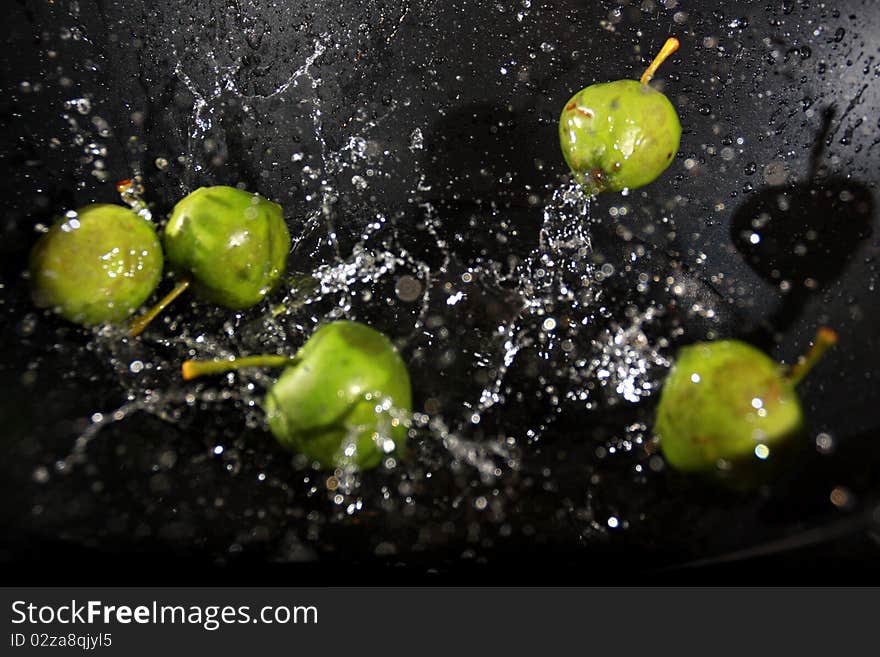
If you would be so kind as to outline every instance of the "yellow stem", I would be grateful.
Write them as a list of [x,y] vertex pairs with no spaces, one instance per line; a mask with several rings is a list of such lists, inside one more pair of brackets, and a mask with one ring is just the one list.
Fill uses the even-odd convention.
[[659,52],[640,78],[641,84],[648,84],[653,77],[657,70],[665,60],[679,49],[680,43],[677,38],[669,37]]
[[155,305],[142,315],[133,321],[129,327],[129,334],[132,338],[138,336],[158,315],[190,286],[191,282],[191,278],[187,276],[180,281],[172,290]]
[[800,358],[797,364],[792,367],[787,376],[788,380],[794,385],[798,385],[821,358],[826,351],[838,341],[838,335],[833,329],[826,327],[822,327],[818,331],[813,344],[808,353]]
[[231,360],[213,360],[205,361],[189,360],[182,363],[181,373],[184,380],[188,381],[199,377],[212,375],[250,367],[281,367],[295,364],[299,361],[294,357],[275,355],[259,355],[239,358]]

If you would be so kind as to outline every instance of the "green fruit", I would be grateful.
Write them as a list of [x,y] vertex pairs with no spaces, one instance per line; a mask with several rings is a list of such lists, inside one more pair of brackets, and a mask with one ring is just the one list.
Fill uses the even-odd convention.
[[[303,453],[327,467],[355,466],[363,470],[374,467],[391,451],[405,444],[407,431],[398,414],[411,412],[411,392],[409,376],[405,364],[388,338],[366,325],[349,321],[337,321],[319,328],[296,354],[295,364],[287,368],[265,397],[265,406],[270,430],[283,446]],[[395,414],[386,412],[393,407]]]
[[821,329],[810,353],[796,368],[786,369],[758,349],[744,342],[733,340],[699,343],[682,349],[663,386],[654,427],[664,455],[671,466],[681,471],[706,473],[731,469],[735,465],[766,460],[803,429],[804,420],[796,386],[825,350],[837,340],[831,329]]
[[163,267],[162,250],[152,223],[125,207],[109,204],[92,204],[66,215],[38,240],[30,255],[30,271],[33,301],[38,307],[51,308],[70,321],[87,326],[121,321],[132,314],[150,295],[159,283]]
[[254,355],[231,360],[185,361],[181,369],[184,380],[250,367],[286,367],[281,376],[268,392],[264,402],[269,428],[281,445],[304,454],[328,468],[347,467],[366,469],[376,467],[388,453],[404,447],[407,438],[406,417],[412,410],[411,387],[407,369],[399,354],[387,337],[366,325],[351,321],[336,321],[319,328],[292,358],[278,355]]
[[673,467],[686,471],[712,471],[721,463],[769,454],[775,446],[800,430],[803,422],[803,414],[794,386],[785,379],[779,365],[761,351],[743,342],[730,340],[698,344],[683,348],[663,387],[655,426],[665,458]]
[[168,262],[178,272],[191,276],[196,293],[203,298],[231,309],[247,308],[261,301],[276,285],[285,271],[291,240],[280,206],[259,196],[232,187],[217,186],[197,189],[176,204],[164,232],[164,245]]
[[563,155],[575,178],[591,193],[639,188],[652,182],[669,166],[678,150],[681,136],[681,127],[676,111],[666,96],[648,85],[647,81],[662,61],[677,48],[677,40],[666,46],[640,81],[626,80],[597,84],[584,88],[572,97],[563,110],[559,123],[559,136]]

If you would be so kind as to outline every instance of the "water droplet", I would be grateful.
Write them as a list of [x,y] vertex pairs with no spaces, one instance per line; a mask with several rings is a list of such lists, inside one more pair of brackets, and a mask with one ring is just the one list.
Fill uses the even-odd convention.
[[396,283],[395,288],[396,295],[403,301],[408,302],[414,302],[419,298],[422,292],[422,286],[418,279],[408,275],[406,275],[399,278]]
[[822,454],[829,454],[833,452],[835,448],[835,443],[833,438],[830,434],[822,432],[817,435],[815,441],[817,451]]

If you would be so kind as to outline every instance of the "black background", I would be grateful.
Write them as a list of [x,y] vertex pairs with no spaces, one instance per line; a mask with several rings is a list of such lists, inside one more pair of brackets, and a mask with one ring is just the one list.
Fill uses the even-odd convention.
[[[1,553],[6,581],[188,583],[460,582],[863,581],[880,579],[873,509],[880,500],[877,365],[876,183],[880,153],[879,10],[871,0],[825,3],[798,1],[723,2],[630,4],[534,1],[519,21],[520,3],[438,2],[409,3],[263,3],[85,2],[72,17],[69,3],[14,2],[5,16],[3,69],[3,231],[0,249],[3,288],[2,375],[4,545]],[[234,81],[245,94],[268,95],[310,54],[314,37],[329,30],[348,46],[334,47],[318,63],[325,139],[338,149],[359,116],[379,116],[396,99],[406,98],[375,131],[399,160],[387,166],[394,174],[372,185],[370,205],[406,211],[410,189],[403,184],[416,156],[432,187],[429,198],[453,216],[465,201],[492,199],[508,210],[520,233],[510,251],[528,253],[538,234],[537,214],[524,209],[526,186],[544,196],[563,172],[555,131],[557,110],[581,85],[624,76],[635,77],[670,32],[682,40],[682,50],[660,77],[685,126],[679,157],[662,179],[630,197],[630,215],[616,223],[607,211],[621,199],[602,196],[593,208],[597,246],[612,254],[620,223],[657,252],[657,262],[680,261],[717,296],[723,333],[749,337],[788,361],[804,350],[818,325],[834,325],[842,340],[802,388],[813,435],[825,430],[836,438],[836,452],[820,459],[812,453],[765,498],[744,498],[666,478],[652,490],[650,519],[641,530],[599,541],[586,540],[577,522],[553,514],[555,496],[583,494],[580,472],[560,465],[561,492],[538,492],[516,504],[517,521],[535,528],[462,560],[460,544],[434,546],[424,552],[379,558],[357,527],[328,529],[318,562],[276,563],[269,548],[216,558],[234,531],[228,524],[197,541],[102,534],[100,497],[71,513],[62,507],[65,496],[90,498],[75,482],[47,497],[30,479],[35,465],[70,441],[84,416],[120,402],[113,379],[80,352],[88,337],[49,319],[23,333],[21,321],[31,312],[22,275],[36,223],[48,221],[62,207],[117,199],[111,183],[137,165],[156,207],[168,209],[183,191],[199,184],[245,184],[284,204],[290,218],[313,210],[301,169],[318,164],[313,125],[286,102],[265,101],[254,118],[220,92],[209,135],[218,146],[210,153],[189,144],[193,99],[172,67],[180,60],[200,89],[211,81],[204,54],[209,47],[219,63],[239,62]],[[807,262],[749,252],[735,231],[752,204],[767,202],[775,192],[763,174],[769,163],[783,163],[797,212],[775,224],[780,239],[812,226],[823,238]],[[113,129],[105,161],[110,183],[95,180],[61,117],[64,100],[86,94]],[[133,514],[174,507],[221,482],[211,472],[178,471],[174,493],[155,497],[123,470],[107,484]],[[146,417],[109,431],[108,443],[123,439],[149,461],[154,436],[186,441],[186,432]],[[819,288],[783,296],[768,279],[778,266],[789,266],[786,276],[815,278]],[[341,175],[336,184],[353,226],[365,220],[358,191]],[[869,210],[812,202],[814,190],[847,191]],[[582,418],[566,418],[552,430],[562,444],[580,431]],[[846,486],[855,501],[844,511],[827,501],[833,486]],[[34,502],[58,504],[52,520],[40,525],[31,515]],[[415,156],[407,149],[413,124],[422,127],[426,148]],[[723,563],[677,567],[712,555],[729,555]],[[481,255],[479,238],[462,245],[462,257]],[[37,383],[22,386],[22,374],[36,363]],[[166,172],[151,165],[158,156],[173,160]],[[41,92],[24,91],[22,81],[43,82]],[[70,26],[79,26],[83,39],[61,37]],[[172,159],[184,151],[196,154],[189,164]],[[730,162],[719,155],[726,146],[737,150]],[[767,545],[769,556],[741,551]],[[188,435],[212,431],[210,422]],[[511,184],[496,183],[510,171]]]

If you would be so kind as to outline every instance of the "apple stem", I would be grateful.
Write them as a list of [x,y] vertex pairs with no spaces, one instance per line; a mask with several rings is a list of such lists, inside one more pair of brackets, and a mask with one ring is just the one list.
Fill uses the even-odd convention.
[[183,379],[187,381],[197,378],[246,368],[265,367],[281,367],[293,365],[299,362],[298,358],[279,355],[258,355],[238,358],[230,360],[208,360],[204,361],[188,360],[182,364],[181,371]]
[[789,371],[787,378],[793,385],[798,385],[803,379],[822,357],[826,351],[838,341],[838,334],[832,329],[827,327],[823,327],[818,330],[813,344],[806,355],[802,356],[794,366]]
[[191,285],[191,278],[186,276],[166,295],[155,305],[146,312],[134,320],[129,327],[129,335],[134,338],[144,331],[148,325]]
[[641,84],[648,84],[653,77],[659,67],[663,64],[665,60],[679,49],[680,43],[678,39],[674,37],[670,37],[666,41],[662,48],[640,78]]

